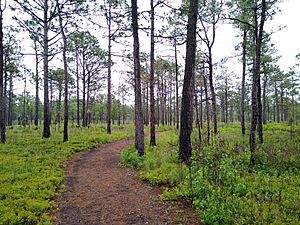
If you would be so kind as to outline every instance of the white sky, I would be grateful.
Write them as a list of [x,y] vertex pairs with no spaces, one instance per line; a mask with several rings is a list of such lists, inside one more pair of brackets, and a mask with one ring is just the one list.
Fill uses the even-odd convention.
[[[278,51],[278,55],[282,56],[278,63],[281,68],[286,71],[287,69],[295,64],[295,55],[300,53],[300,47],[299,43],[300,37],[299,23],[300,19],[300,15],[299,11],[300,7],[300,0],[282,0],[278,5],[278,6],[282,13],[275,14],[274,20],[266,22],[266,29],[269,30],[273,29],[275,30],[281,25],[287,27],[276,33],[272,34],[271,39]],[[216,36],[216,42],[213,48],[214,62],[218,62],[224,57],[237,54],[234,49],[235,46],[239,40],[235,37],[238,31],[237,29],[233,29],[231,25],[225,24],[218,28]],[[150,46],[150,37],[140,34],[141,51],[149,52]],[[229,64],[231,68],[228,69],[240,75],[241,66],[236,59]],[[149,9],[150,5],[149,1],[145,0],[142,5],[140,0],[137,4],[143,9]],[[181,54],[180,58],[182,63],[185,52],[185,47],[183,46],[179,49]],[[116,89],[119,83],[119,77],[113,76],[113,83]],[[4,12],[4,24],[10,21],[11,16]],[[34,61],[30,62],[27,57],[26,65],[32,65],[32,69],[34,72]],[[114,69],[116,74],[122,68],[116,64],[113,69]],[[106,40],[102,40],[99,41],[102,43],[102,48],[106,49]],[[28,46],[32,44],[28,37],[29,41],[25,41],[23,46]],[[173,54],[173,51],[165,50],[164,54]],[[156,50],[160,52],[162,48],[156,45]],[[116,51],[118,47],[113,47],[112,51]],[[101,38],[101,34],[96,36],[101,39]],[[118,59],[113,58],[116,62]],[[26,47],[27,51],[30,47]],[[21,92],[22,87],[19,88]]]
[[[265,27],[266,31],[277,30],[279,26],[287,26],[280,31],[276,32],[271,35],[271,42],[275,44],[275,48],[279,51],[277,54],[282,56],[277,64],[285,71],[295,64],[295,58],[296,54],[300,53],[300,46],[299,42],[300,38],[300,31],[299,27],[300,15],[299,11],[300,9],[300,0],[283,0],[277,5],[281,11],[275,15],[274,19],[266,22]],[[238,41],[235,37],[238,31],[237,29],[234,30],[231,25],[223,25],[218,28],[216,38],[216,43],[214,47],[215,61],[216,62],[220,60],[224,57],[230,55],[235,55],[234,47]]]

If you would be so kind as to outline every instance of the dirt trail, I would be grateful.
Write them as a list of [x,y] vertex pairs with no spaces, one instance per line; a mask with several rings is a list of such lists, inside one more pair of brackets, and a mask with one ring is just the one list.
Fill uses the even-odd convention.
[[58,209],[54,216],[56,217],[53,224],[76,225],[141,225],[147,224],[151,225],[174,224],[185,224],[189,225],[200,224],[195,214],[191,208],[183,204],[173,206],[169,203],[164,203],[159,200],[160,189],[151,187],[135,177],[136,173],[134,170],[126,169],[118,167],[119,159],[119,154],[122,149],[130,144],[133,140],[123,140],[103,145],[102,145],[90,151],[76,154],[69,162],[65,184],[67,190],[55,200],[58,205]]

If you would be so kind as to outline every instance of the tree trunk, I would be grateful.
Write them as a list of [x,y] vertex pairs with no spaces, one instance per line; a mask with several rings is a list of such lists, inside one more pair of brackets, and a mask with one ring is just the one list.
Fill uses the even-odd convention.
[[[275,81],[275,97],[276,113],[276,120],[278,124],[280,121],[280,114],[279,105],[278,92],[277,81]],[[275,112],[274,110],[274,114],[275,116]]]
[[141,88],[141,81],[140,62],[140,58],[139,54],[140,54],[139,46],[138,25],[137,1],[138,0],[131,0],[132,4],[132,17],[133,39],[133,45],[134,67],[134,77],[135,83],[134,81],[135,86],[134,91],[135,89],[135,146],[139,154],[140,155],[144,155],[144,133],[143,118],[142,109]]
[[248,31],[244,30],[243,35],[242,53],[242,76],[241,93],[241,106],[240,104],[241,110],[241,126],[242,134],[245,135],[245,90],[246,72],[246,46],[247,32]]
[[85,115],[85,126],[89,126],[89,122],[90,110],[90,77],[91,79],[90,71],[88,71],[87,76],[87,85],[86,100]]
[[1,138],[1,142],[4,143],[6,142],[6,135],[5,116],[5,110],[6,112],[4,100],[3,85],[3,66],[4,68],[3,61],[3,10],[0,4],[0,128]]
[[111,110],[112,104],[111,87],[111,69],[112,65],[111,54],[111,46],[112,48],[111,41],[112,37],[111,32],[111,2],[109,2],[108,21],[108,67],[107,88],[108,93],[107,96],[107,133],[110,134],[111,134]]
[[82,76],[83,76],[82,80],[83,84],[83,88],[82,105],[82,123],[83,127],[86,127],[87,123],[86,125],[86,99],[85,101],[86,97],[86,77],[85,62],[85,58],[83,54],[83,63],[82,61],[83,67],[83,72]]
[[280,88],[280,110],[281,114],[280,112],[281,116],[280,114],[281,120],[282,123],[284,120],[284,110],[283,95],[284,95],[283,90],[283,86],[281,83]]
[[220,96],[221,111],[221,122],[225,122],[226,121],[225,116],[226,118],[225,113],[225,101],[223,97],[224,96]]
[[196,117],[196,124],[198,131],[199,145],[199,149],[201,149],[202,142],[201,129],[199,117],[198,103],[198,99],[196,87],[194,84],[195,88],[194,86],[195,91],[194,89],[195,101]]
[[228,123],[228,79],[226,74],[225,81],[225,100],[224,98],[225,102],[225,123]]
[[50,131],[50,117],[49,100],[48,81],[49,72],[48,69],[48,0],[44,1],[44,13],[43,26],[44,30],[43,39],[43,64],[44,76],[44,121],[43,134],[43,138],[49,138],[51,134]]
[[262,117],[263,121],[263,124],[266,124],[267,122],[267,101],[266,97],[267,99],[266,94],[267,80],[267,76],[268,75],[264,74],[263,90],[263,119]]
[[151,16],[150,21],[151,19],[151,24],[150,51],[150,146],[154,146],[156,145],[155,128],[155,108],[154,89],[154,11],[153,0],[150,0],[151,11]]
[[208,94],[207,81],[204,75],[203,75],[204,91],[205,92],[206,112],[207,128],[207,144],[209,144],[210,140],[210,111],[209,107]]
[[178,67],[177,50],[177,43],[175,39],[174,38],[174,43],[175,59],[175,76],[176,88],[175,92],[176,94],[175,99],[176,97],[176,128],[178,131],[179,127],[179,106],[178,89],[179,89],[178,84]]
[[22,122],[22,126],[25,127],[26,125],[26,78],[25,76],[24,84],[23,99],[23,111]]
[[13,75],[14,74],[10,73],[10,78],[9,80],[10,84],[9,93],[8,108],[8,126],[11,126],[12,124],[12,120],[13,104]]
[[198,10],[198,0],[190,0],[188,19],[187,34],[186,54],[185,67],[184,80],[182,94],[182,106],[180,124],[179,149],[179,161],[182,162],[189,163],[190,158],[192,150],[191,143],[191,139],[193,116],[193,103],[192,105],[193,97],[192,93],[193,91],[193,80],[195,68],[196,39],[197,14]]
[[200,126],[202,130],[203,127],[203,100],[202,96],[203,94],[202,84],[201,83],[200,90],[200,115],[199,113],[200,121]]
[[[56,0],[58,8],[59,21],[61,34],[62,34],[63,44],[63,55],[64,73],[64,116],[64,127],[63,142],[69,141],[68,140],[68,121],[69,117],[68,112],[68,73],[67,58],[66,54],[67,50],[67,40],[63,26],[63,22],[62,18],[61,9],[58,0]],[[59,110],[60,112],[60,108],[59,106]]]
[[257,84],[258,88],[257,92],[258,114],[258,129],[257,127],[259,139],[260,143],[263,143],[263,120],[262,115],[263,117],[262,110],[263,106],[262,108],[261,93],[261,87],[260,70],[259,68],[258,77],[258,82]]
[[261,111],[259,111],[261,106],[261,102],[259,98],[261,97],[260,90],[261,89],[260,84],[260,74],[261,54],[261,50],[263,34],[263,30],[264,26],[266,10],[266,1],[262,0],[262,6],[260,18],[260,23],[258,26],[257,5],[255,5],[254,10],[254,15],[255,27],[254,31],[255,45],[255,54],[253,70],[252,96],[251,98],[252,106],[251,126],[250,133],[250,152],[251,154],[250,159],[249,168],[252,169],[255,163],[254,155],[255,149],[255,131],[258,125],[259,133],[260,141],[262,141],[262,127],[260,127],[261,119]]
[[209,49],[209,82],[211,95],[212,103],[212,114],[213,120],[214,134],[217,134],[217,120],[216,103],[216,98],[214,89],[213,80],[213,72],[212,55],[212,50],[210,46]]
[[35,69],[36,69],[35,74],[35,87],[36,91],[35,95],[35,117],[34,122],[35,126],[38,126],[38,122],[39,116],[38,117],[39,111],[39,82],[38,67],[39,63],[38,58],[37,41],[35,39],[34,41],[35,58],[35,64],[36,62]]
[[76,50],[75,54],[76,60],[76,88],[77,104],[77,127],[80,127],[80,107],[79,90],[80,90],[79,87],[79,67],[78,52],[78,48],[76,45]]

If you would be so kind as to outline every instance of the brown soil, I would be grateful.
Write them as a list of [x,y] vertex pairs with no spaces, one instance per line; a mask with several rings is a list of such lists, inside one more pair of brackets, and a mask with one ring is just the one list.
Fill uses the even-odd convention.
[[163,202],[158,198],[161,193],[161,189],[157,187],[151,187],[146,183],[139,180],[136,177],[137,172],[133,170],[118,167],[119,159],[119,154],[122,149],[130,144],[133,140],[122,140],[111,143],[102,145],[90,151],[76,154],[69,162],[66,180],[65,179],[66,192],[62,193],[56,200],[59,208],[55,214],[54,224],[75,225],[139,225],[147,224],[151,225],[174,224],[185,224],[190,225],[201,224],[194,211],[189,205],[184,203],[174,204],[167,202]]

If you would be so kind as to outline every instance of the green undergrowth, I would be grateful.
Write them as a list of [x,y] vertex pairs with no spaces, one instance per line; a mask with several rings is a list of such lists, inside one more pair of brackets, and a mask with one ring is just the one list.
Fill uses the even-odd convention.
[[132,147],[125,149],[121,154],[121,165],[139,169],[140,178],[148,181],[154,185],[171,184],[173,188],[165,188],[163,199],[173,200],[184,199],[190,201],[194,206],[203,222],[209,224],[300,224],[300,142],[299,127],[293,127],[293,133],[287,124],[269,124],[264,127],[264,143],[257,145],[255,156],[256,164],[252,171],[249,171],[249,135],[241,135],[240,126],[236,124],[225,126],[220,126],[219,135],[212,138],[210,145],[205,144],[199,149],[196,128],[192,136],[194,148],[191,166],[177,164],[178,136],[175,131],[169,131],[160,136],[156,147],[146,146],[146,155],[140,158]]
[[25,224],[51,224],[51,219],[48,215],[49,211],[55,209],[53,198],[58,192],[58,190],[63,191],[62,181],[64,177],[64,173],[63,169],[66,165],[66,160],[70,158],[74,153],[87,150],[93,148],[97,145],[114,141],[129,137],[133,137],[133,126],[130,125],[121,127],[113,126],[111,135],[106,134],[106,127],[103,125],[93,125],[88,128],[79,128],[71,127],[69,131],[69,142],[62,143],[62,131],[55,131],[53,126],[51,137],[48,139],[41,139],[42,127],[37,128],[32,126],[24,128],[19,126],[7,127],[7,144],[0,144],[0,225]]
[[133,168],[141,170],[139,176],[142,180],[146,180],[155,185],[170,184],[174,185],[179,183],[183,178],[186,174],[187,168],[183,165],[177,163],[177,154],[176,147],[178,143],[177,131],[173,130],[162,133],[157,140],[157,146],[149,146],[149,141],[145,141],[145,150],[146,154],[140,157],[137,152],[133,144],[121,152],[120,163],[121,166],[126,167]]

